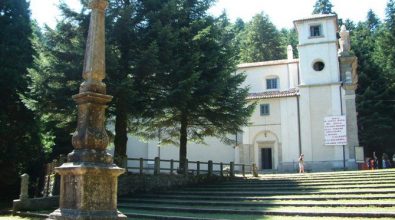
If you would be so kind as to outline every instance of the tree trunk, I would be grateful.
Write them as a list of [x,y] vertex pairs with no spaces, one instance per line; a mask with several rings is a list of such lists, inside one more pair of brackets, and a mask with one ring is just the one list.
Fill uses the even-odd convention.
[[126,155],[127,147],[127,140],[128,142],[127,133],[127,115],[124,107],[124,103],[122,99],[118,98],[116,105],[116,114],[115,129],[114,146],[115,144],[114,155],[114,160],[117,165],[121,167],[125,168],[127,160],[127,153]]
[[179,167],[180,173],[185,174],[186,174],[186,170],[187,164],[186,165],[187,153],[187,125],[188,127],[187,117],[183,115],[181,118],[180,138],[180,142],[179,157],[180,162]]

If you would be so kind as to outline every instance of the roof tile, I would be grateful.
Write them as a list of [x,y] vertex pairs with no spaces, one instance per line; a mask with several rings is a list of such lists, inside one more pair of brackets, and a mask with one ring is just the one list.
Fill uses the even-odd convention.
[[293,88],[288,90],[282,91],[269,91],[258,93],[250,93],[247,98],[247,100],[262,99],[277,98],[286,97],[299,96],[299,90],[295,88]]

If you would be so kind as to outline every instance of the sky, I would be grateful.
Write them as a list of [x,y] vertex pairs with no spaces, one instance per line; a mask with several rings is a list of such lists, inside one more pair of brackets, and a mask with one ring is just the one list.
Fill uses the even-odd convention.
[[[253,16],[262,11],[269,16],[270,20],[275,24],[277,28],[293,28],[293,23],[292,21],[297,19],[307,17],[311,14],[315,0],[217,0],[217,4],[208,11],[214,15],[219,15],[225,10],[229,18],[233,21],[237,18],[241,18],[245,21],[249,21]],[[345,19],[349,19],[356,22],[365,20],[368,10],[372,9],[382,20],[385,15],[385,7],[388,0],[331,0],[332,4],[334,5],[333,10],[338,14],[339,18]],[[58,19],[60,15],[57,6],[59,4],[59,0],[30,0],[30,5],[32,13],[32,17],[38,21],[40,25],[47,24],[51,27],[56,26],[56,19]],[[63,0],[72,8],[78,10],[80,9],[79,0]]]

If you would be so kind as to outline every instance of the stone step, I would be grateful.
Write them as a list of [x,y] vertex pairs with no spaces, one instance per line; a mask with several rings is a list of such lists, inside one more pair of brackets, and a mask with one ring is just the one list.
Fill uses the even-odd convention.
[[337,181],[343,181],[358,180],[367,181],[388,180],[393,180],[395,179],[395,175],[381,175],[379,176],[372,177],[366,176],[361,176],[345,177],[339,176],[341,177],[327,177],[323,178],[319,177],[299,178],[288,178],[284,177],[280,178],[263,178],[261,177],[257,178],[241,179],[237,178],[234,180],[227,182],[221,184],[245,183],[250,183],[273,182],[307,182],[318,181],[322,182]]
[[[219,201],[223,200],[228,201],[258,201],[281,200],[295,200],[293,201],[302,200],[312,200],[316,201],[335,200],[356,200],[354,199],[362,200],[360,199],[367,200],[394,199],[395,199],[395,194],[386,194],[364,194],[346,195],[342,194],[338,195],[315,195],[311,196],[301,195],[284,195],[262,196],[223,196],[205,195],[201,196],[197,195],[176,195],[154,194],[145,194],[135,195],[135,198],[150,198],[155,199],[159,198],[161,199],[176,200],[180,199],[187,200],[200,200]],[[125,202],[129,200],[129,198],[120,198],[119,201],[121,202]]]
[[314,176],[330,176],[335,174],[336,176],[349,175],[377,175],[394,174],[395,172],[395,168],[389,168],[387,169],[366,170],[345,171],[337,171],[319,172],[315,172],[309,173],[311,172],[303,173],[296,173],[270,174],[266,174],[264,173],[258,175],[262,176],[272,177],[274,178],[287,176],[288,177],[293,177]]
[[383,184],[388,182],[391,183],[395,182],[395,178],[389,178],[371,179],[373,180],[368,179],[364,179],[360,178],[362,179],[343,179],[331,180],[327,179],[323,180],[315,180],[295,181],[291,181],[286,179],[282,180],[270,181],[272,180],[263,180],[251,182],[245,181],[244,182],[238,181],[230,181],[226,183],[212,184],[206,185],[209,186],[220,186],[224,187],[229,186],[257,186],[270,184],[279,185],[300,185],[321,184],[333,185],[338,184],[357,184],[361,183],[361,184],[365,183],[369,184],[370,183],[381,183]]
[[266,191],[262,190],[257,192],[246,191],[248,192],[238,191],[185,191],[187,190],[169,191],[164,192],[161,194],[184,195],[197,195],[201,196],[204,195],[227,196],[254,196],[277,195],[329,195],[346,194],[350,195],[354,194],[376,194],[395,193],[395,188],[391,188],[389,189],[365,189],[347,190],[327,189],[329,190],[324,189],[318,190],[306,190],[300,189],[299,191],[291,190],[274,191],[274,190],[270,191]]
[[395,169],[374,171],[307,174],[261,175],[257,178],[238,178],[234,180],[222,183],[203,186],[191,187],[159,193],[148,193],[135,195],[131,198],[120,198],[118,204],[120,209],[133,218],[150,219],[260,219],[266,216],[276,216],[280,219],[284,216],[300,216],[304,218],[330,217],[339,219],[346,218],[382,218],[395,219]]
[[[154,214],[151,210],[127,209],[120,210],[127,215],[131,219],[167,219],[184,220],[182,219],[195,220],[248,220],[266,219],[275,220],[285,220],[283,219],[292,220],[317,220],[317,218],[321,219],[340,220],[344,220],[344,217],[329,217],[305,216],[287,215],[289,216],[275,215],[268,216],[262,215],[250,215],[230,214],[232,215],[213,213],[187,213],[179,212],[161,211],[157,211],[156,210]],[[352,220],[352,219],[359,220],[371,220],[377,218],[361,217],[357,217],[353,218],[346,218]],[[391,220],[394,218],[380,218],[380,220]]]
[[268,209],[255,210],[249,209],[242,209],[234,207],[221,208],[198,208],[184,207],[176,206],[178,207],[168,206],[160,206],[140,205],[134,204],[133,207],[119,207],[122,208],[131,208],[139,210],[162,211],[178,212],[199,213],[209,213],[226,214],[230,215],[234,214],[251,215],[270,215],[293,216],[306,216],[329,217],[363,217],[380,218],[384,217],[391,218],[395,218],[395,211],[358,211],[354,210],[346,211],[342,211],[342,206],[337,211],[335,207],[334,209],[327,208],[328,211],[323,210],[325,209],[318,210],[314,207],[307,210],[285,210],[290,208],[288,207],[285,209],[272,210]]
[[[157,211],[153,212],[152,210],[146,210],[129,208],[125,209],[121,208],[122,213],[126,215],[129,219],[148,219],[155,220],[153,219],[168,220],[166,219],[173,220],[218,220],[241,219],[245,219],[246,216],[242,215],[231,215],[231,218],[229,218],[229,215],[221,215],[213,213],[188,213],[164,211]],[[259,218],[263,216],[255,216]]]
[[307,177],[314,176],[318,177],[337,176],[351,176],[356,175],[354,176],[374,175],[380,175],[395,174],[395,168],[391,168],[387,169],[367,170],[360,171],[362,170],[352,171],[346,171],[326,172],[305,173],[302,174],[298,173],[278,174],[259,174],[260,177],[281,178],[284,177]]
[[275,185],[257,186],[248,186],[250,185],[242,186],[231,186],[219,187],[221,186],[215,187],[192,187],[184,188],[183,190],[191,191],[195,192],[204,191],[238,191],[242,192],[249,191],[258,191],[256,192],[263,191],[283,190],[285,189],[289,191],[298,190],[305,190],[328,189],[386,189],[395,189],[395,184],[366,184],[362,185],[330,185],[308,186],[303,186],[293,185],[291,186],[287,185],[279,186]]
[[218,201],[192,200],[177,200],[155,199],[130,199],[126,201],[119,203],[119,207],[133,207],[134,204],[160,204],[190,206],[208,206],[212,207],[219,206],[232,206],[255,207],[271,207],[278,206],[285,207],[283,206],[296,207],[340,207],[338,206],[347,207],[395,207],[395,199],[387,202],[385,201],[365,201],[367,200],[359,201],[328,201],[321,201],[321,202],[306,200],[308,201],[296,201],[292,202],[288,201],[275,201],[271,200],[265,201],[246,201],[240,202]]
[[190,217],[182,216],[170,215],[166,215],[150,214],[153,212],[146,213],[142,213],[126,211],[122,213],[128,217],[128,218],[135,219],[149,219],[172,220],[225,220],[227,219],[222,219],[214,218],[216,219],[210,218]]
[[382,181],[360,181],[362,182],[351,181],[343,182],[345,181],[339,182],[316,182],[306,183],[302,182],[296,183],[297,182],[287,183],[282,182],[278,183],[274,183],[263,181],[261,183],[251,184],[236,183],[234,184],[217,184],[203,185],[198,188],[214,188],[233,187],[239,189],[239,188],[248,187],[269,187],[273,186],[282,187],[300,187],[321,186],[342,185],[352,186],[369,185],[386,184],[395,186],[395,178],[394,180],[388,181],[388,180],[384,182]]
[[242,181],[231,181],[214,184],[207,184],[202,186],[220,186],[237,185],[235,186],[242,185],[261,185],[270,184],[291,185],[304,185],[327,184],[325,185],[332,184],[366,184],[387,183],[391,183],[391,184],[395,183],[395,177],[390,177],[392,178],[387,178],[367,179],[369,178],[361,179],[351,179],[353,178],[343,180],[321,181],[290,181],[285,179],[283,180],[278,180],[274,181],[268,180],[250,181],[246,180]]

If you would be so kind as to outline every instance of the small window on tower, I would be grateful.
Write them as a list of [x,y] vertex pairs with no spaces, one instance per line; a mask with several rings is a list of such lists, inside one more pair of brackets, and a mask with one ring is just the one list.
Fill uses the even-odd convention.
[[321,25],[313,25],[311,26],[310,27],[310,36],[313,37],[318,37],[322,36]]

